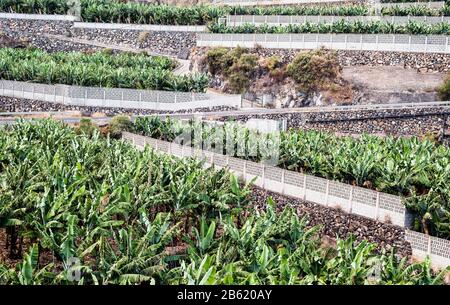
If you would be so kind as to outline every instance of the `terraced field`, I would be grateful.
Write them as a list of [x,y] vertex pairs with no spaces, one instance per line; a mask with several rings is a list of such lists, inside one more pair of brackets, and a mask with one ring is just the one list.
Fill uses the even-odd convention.
[[[383,0],[379,2],[325,1],[303,4],[239,1],[173,5],[110,0],[83,0],[74,5],[65,0],[0,0],[0,284],[27,285],[130,285],[134,284],[159,285],[443,285],[450,281],[450,81],[449,2],[413,2],[406,0]],[[399,80],[381,89],[378,80],[393,70]],[[433,85],[415,83],[425,79],[433,79]]]

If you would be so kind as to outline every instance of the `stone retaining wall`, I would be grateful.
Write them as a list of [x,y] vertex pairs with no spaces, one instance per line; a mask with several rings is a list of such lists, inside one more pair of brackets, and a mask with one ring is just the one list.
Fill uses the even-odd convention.
[[218,120],[228,120],[232,118],[242,121],[246,121],[250,118],[262,118],[278,120],[287,120],[287,128],[300,128],[308,130],[320,130],[348,134],[358,134],[365,133],[381,135],[407,136],[414,135],[422,135],[431,133],[442,134],[445,122],[450,116],[450,107],[437,107],[435,108],[418,108],[396,109],[345,111],[298,113],[272,114],[252,115],[244,116],[222,117]]
[[331,238],[336,238],[336,235],[342,238],[346,238],[353,234],[358,241],[366,240],[372,243],[376,243],[378,252],[383,249],[390,250],[395,248],[397,254],[401,256],[407,256],[411,255],[411,246],[405,239],[405,233],[404,229],[400,227],[379,222],[360,216],[346,213],[337,209],[328,208],[320,205],[290,197],[281,195],[277,193],[265,190],[256,186],[252,186],[251,201],[259,208],[264,209],[268,198],[271,197],[275,200],[277,211],[282,211],[286,206],[290,206],[297,210],[297,214],[301,217],[307,217],[307,227],[320,226],[321,228],[320,233]]
[[[73,22],[63,21],[33,20],[7,19],[0,19],[0,35],[5,39],[26,45],[30,45],[44,50],[48,52],[67,51],[82,51],[99,50],[99,48],[88,45],[60,40],[55,38],[51,38],[44,36],[44,34],[61,35],[67,35]],[[0,44],[0,47],[8,46]]]
[[[8,33],[18,39],[27,38],[34,46],[54,51],[75,49],[73,50],[96,49],[89,46],[53,40],[42,36],[42,34],[71,35],[78,38],[95,40],[106,43],[121,44],[152,50],[157,53],[172,55],[188,54],[190,49],[196,45],[196,34],[191,32],[169,32],[153,31],[149,32],[133,30],[84,29],[78,28],[72,28],[73,23],[68,21],[32,20],[10,19],[0,19],[0,32]],[[417,69],[421,71],[450,71],[450,54],[430,53],[410,53],[379,51],[337,50],[341,65],[348,66],[359,66],[363,65],[380,66],[389,65],[402,66]],[[254,51],[263,56],[279,55],[286,62],[290,61],[300,50],[274,49],[265,49],[261,48]]]
[[[268,115],[268,114],[245,116],[234,116],[235,119],[245,121],[252,117],[281,120],[286,119],[288,128],[300,128],[308,130],[319,130],[351,135],[364,132],[377,135],[390,135],[399,136],[422,135],[429,133],[441,133],[445,120],[450,118],[450,109],[446,108],[432,108],[430,109],[401,109],[353,111],[324,112],[320,113],[316,112],[304,113],[274,114]],[[53,111],[62,111],[71,110],[82,111],[91,113],[98,112],[111,116],[125,113],[137,115],[145,115],[163,112],[143,109],[89,107],[57,104],[28,99],[21,99],[6,97],[0,97],[0,111],[10,112]],[[215,114],[215,119],[220,120],[227,120],[231,118],[230,116],[219,117]],[[215,108],[211,110],[224,110],[232,108]],[[171,113],[165,111],[162,113]]]
[[72,33],[73,37],[83,39],[99,41],[105,43],[109,43],[118,45],[122,45],[122,44],[145,49],[158,53],[177,56],[183,51],[187,52],[186,57],[189,53],[189,50],[196,45],[196,34],[192,32],[156,31],[119,30],[99,29],[72,28]]
[[[336,50],[340,64],[344,66],[398,66],[416,69],[419,71],[436,71],[443,72],[450,71],[450,54],[434,53],[412,53],[400,52],[378,51],[344,50]],[[256,49],[252,49],[252,52],[263,57],[269,57],[273,55],[276,55],[280,57],[285,64],[291,62],[295,55],[305,50],[283,49],[276,49],[258,48]],[[206,52],[205,48],[198,48],[195,54],[201,54]]]
[[200,112],[233,110],[235,108],[229,107],[197,108],[192,110],[172,111],[159,111],[148,109],[113,108],[111,107],[101,107],[79,106],[45,102],[36,100],[26,99],[22,99],[0,96],[0,112],[44,112],[51,111],[49,112],[58,111],[79,111],[87,114],[102,113],[108,116],[113,116],[122,114],[145,115],[161,113],[185,113]]

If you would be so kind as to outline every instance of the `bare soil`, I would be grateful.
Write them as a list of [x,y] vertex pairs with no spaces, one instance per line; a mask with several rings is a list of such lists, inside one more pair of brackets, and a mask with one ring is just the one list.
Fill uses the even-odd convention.
[[379,66],[375,67],[363,66],[354,66],[352,67],[343,67],[343,78],[356,85],[360,85],[368,89],[375,90],[398,91],[413,91],[430,92],[435,91],[436,88],[442,84],[447,74],[439,72],[418,72],[414,69],[406,69],[402,67],[394,66]]

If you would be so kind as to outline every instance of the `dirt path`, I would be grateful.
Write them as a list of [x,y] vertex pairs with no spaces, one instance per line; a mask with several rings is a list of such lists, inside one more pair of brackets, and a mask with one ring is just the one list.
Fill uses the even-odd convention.
[[439,86],[442,84],[447,74],[438,72],[432,73],[419,73],[413,69],[406,69],[402,67],[390,66],[373,67],[367,66],[359,66],[355,67],[343,67],[343,77],[347,80],[356,84],[372,90],[400,91],[413,91],[432,92]]

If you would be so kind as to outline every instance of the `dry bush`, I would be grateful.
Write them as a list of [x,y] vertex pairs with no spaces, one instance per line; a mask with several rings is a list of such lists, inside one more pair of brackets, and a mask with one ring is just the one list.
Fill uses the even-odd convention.
[[444,83],[439,87],[437,91],[439,96],[440,100],[445,101],[449,101],[450,99],[450,74],[449,74],[444,81]]
[[328,89],[327,85],[335,82],[340,77],[342,69],[338,61],[336,52],[323,49],[319,49],[311,51],[298,53],[294,59],[287,67],[287,74],[296,82],[300,89],[308,92],[321,89]]
[[147,39],[150,34],[148,31],[143,31],[139,33],[137,40],[140,44],[144,43]]

